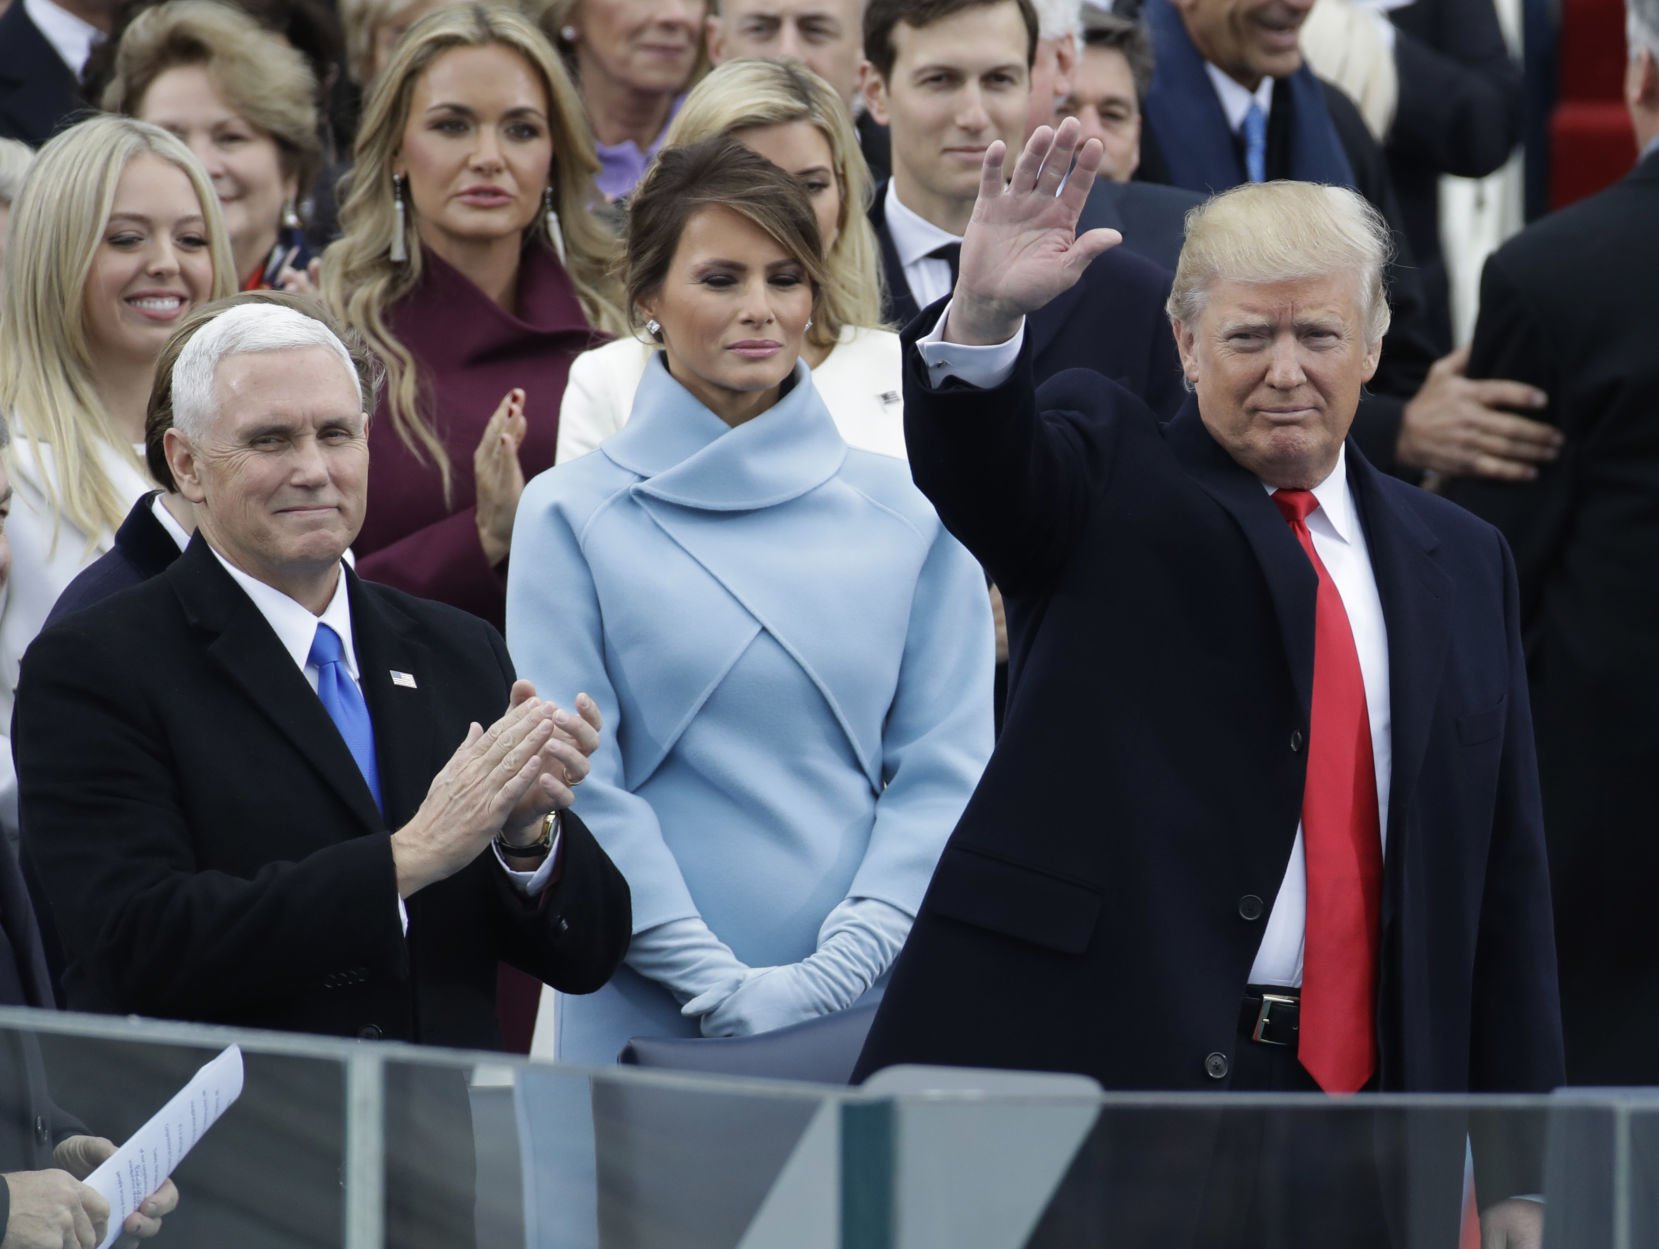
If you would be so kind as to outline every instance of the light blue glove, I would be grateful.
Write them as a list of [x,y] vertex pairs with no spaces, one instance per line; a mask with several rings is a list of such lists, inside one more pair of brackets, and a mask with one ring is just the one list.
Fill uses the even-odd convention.
[[702,1014],[701,1029],[705,1036],[753,1035],[851,1007],[890,966],[910,929],[911,917],[889,904],[869,897],[845,900],[832,911],[821,927],[817,952],[799,963],[748,970],[734,991],[722,999],[711,993],[685,1004],[681,1012],[690,1018]]
[[685,918],[660,924],[634,935],[626,959],[627,964],[641,975],[660,984],[681,1004],[713,994],[716,1001],[725,999],[735,991],[749,970],[722,941],[717,938],[701,918]]

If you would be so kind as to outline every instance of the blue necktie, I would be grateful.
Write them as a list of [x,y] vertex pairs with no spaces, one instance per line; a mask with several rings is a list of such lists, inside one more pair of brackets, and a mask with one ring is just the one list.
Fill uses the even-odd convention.
[[342,660],[342,644],[336,632],[326,624],[319,623],[307,661],[318,670],[318,695],[325,710],[338,729],[359,768],[378,808],[382,806],[372,724],[363,695]]
[[1266,177],[1267,118],[1258,102],[1252,101],[1239,129],[1244,142],[1244,156],[1247,176],[1250,182],[1264,182]]

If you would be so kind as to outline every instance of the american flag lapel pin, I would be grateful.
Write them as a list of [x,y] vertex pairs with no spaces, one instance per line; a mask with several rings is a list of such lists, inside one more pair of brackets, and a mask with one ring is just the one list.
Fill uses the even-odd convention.
[[393,685],[412,689],[417,688],[417,682],[412,674],[396,670],[391,670],[390,675]]

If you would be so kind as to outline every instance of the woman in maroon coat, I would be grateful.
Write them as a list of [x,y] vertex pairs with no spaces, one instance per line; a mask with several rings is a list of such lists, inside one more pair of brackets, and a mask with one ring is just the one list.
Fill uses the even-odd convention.
[[615,243],[590,214],[596,162],[576,94],[553,50],[531,24],[508,10],[469,5],[436,11],[412,27],[378,81],[365,109],[341,217],[344,235],[324,256],[323,295],[343,320],[363,334],[387,368],[387,387],[370,429],[371,469],[367,518],[355,549],[360,575],[464,608],[500,626],[513,518],[524,480],[553,463],[559,409],[570,360],[622,324],[611,270]]

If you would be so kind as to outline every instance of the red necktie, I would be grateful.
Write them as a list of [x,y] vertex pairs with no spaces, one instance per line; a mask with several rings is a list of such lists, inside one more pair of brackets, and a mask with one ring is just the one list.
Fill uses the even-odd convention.
[[1305,519],[1319,504],[1310,490],[1279,490],[1272,495],[1318,575],[1313,685],[1302,818],[1306,871],[1305,952],[1299,1028],[1299,1060],[1323,1090],[1333,1094],[1359,1091],[1376,1068],[1375,1011],[1379,955],[1382,864],[1376,775],[1363,678],[1352,630],[1337,587],[1316,552]]

